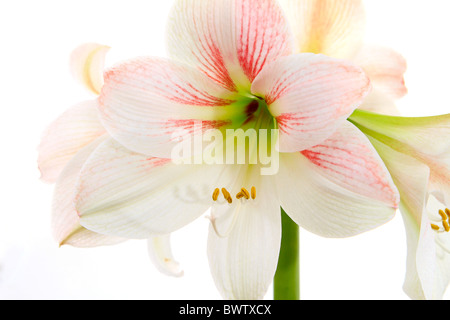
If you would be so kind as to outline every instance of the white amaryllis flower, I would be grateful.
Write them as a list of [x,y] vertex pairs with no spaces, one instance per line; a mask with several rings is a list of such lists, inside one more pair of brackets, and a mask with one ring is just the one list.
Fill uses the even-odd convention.
[[[366,137],[346,119],[363,100],[370,89],[370,83],[362,69],[350,63],[320,55],[308,54],[293,55],[292,37],[283,14],[275,0],[177,0],[171,14],[168,35],[170,59],[141,58],[128,61],[108,70],[98,102],[101,122],[110,136],[91,153],[79,174],[74,201],[84,227],[97,233],[127,238],[142,239],[171,233],[188,224],[212,208],[213,213],[208,242],[208,253],[212,274],[219,290],[225,298],[244,299],[258,299],[264,296],[276,270],[281,238],[280,204],[297,224],[317,234],[327,237],[348,237],[372,229],[391,220],[399,203],[397,190],[386,168]],[[178,141],[172,138],[177,128],[195,134],[195,126],[200,120],[204,129],[222,130],[240,128],[279,129],[280,171],[273,176],[260,175],[260,165],[179,165],[169,159]],[[247,151],[255,150],[255,146],[247,146]],[[218,193],[223,187],[223,196]]]
[[392,49],[381,46],[364,43],[366,18],[363,0],[279,0],[286,13],[294,33],[297,52],[304,52],[321,53],[333,57],[349,60],[362,67],[372,82],[373,89],[359,108],[364,110],[391,115],[400,115],[395,105],[395,100],[404,96],[407,92],[404,81],[404,74],[407,68],[406,60]]
[[[41,143],[38,148],[38,162],[42,180],[49,183],[56,183],[54,191],[52,210],[52,226],[53,236],[60,245],[68,245],[76,247],[85,248],[117,244],[127,239],[99,234],[86,229],[79,224],[79,217],[74,207],[73,197],[78,176],[84,164],[92,152],[109,137],[99,120],[96,99],[77,104],[65,112],[48,127],[43,134]],[[106,46],[94,43],[89,43],[80,46],[72,52],[70,62],[71,70],[75,79],[96,95],[100,93],[103,83],[103,76],[106,54],[110,48]],[[181,276],[183,273],[178,263],[173,259],[169,243],[170,235],[148,238],[148,250],[151,260],[160,271],[171,276]]]
[[404,287],[405,292],[413,299],[441,299],[450,281],[450,222],[449,218],[450,198],[450,115],[422,118],[410,118],[390,117],[357,111],[350,119],[368,136],[387,166],[399,190],[401,198],[400,208],[406,228],[408,249],[407,266],[407,272]]

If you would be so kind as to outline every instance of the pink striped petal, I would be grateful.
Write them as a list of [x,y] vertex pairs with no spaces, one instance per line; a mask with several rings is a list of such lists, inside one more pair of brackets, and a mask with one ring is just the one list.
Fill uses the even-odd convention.
[[164,235],[166,236],[154,237],[148,239],[147,243],[149,256],[154,265],[162,274],[173,277],[182,277],[184,273],[180,265],[174,258],[172,253],[171,240],[171,235]]
[[88,158],[97,147],[104,141],[106,137],[100,137],[78,152],[67,165],[61,174],[55,186],[52,209],[52,232],[54,237],[60,245],[67,245],[83,248],[117,244],[126,240],[124,239],[102,235],[88,230],[81,226],[79,217],[75,209],[74,201],[75,189],[79,174],[83,166]]
[[51,183],[55,182],[63,169],[70,160],[77,152],[102,135],[106,132],[99,120],[96,101],[86,101],[75,106],[68,110],[50,125],[43,134],[38,150],[38,163],[41,174],[41,179]]
[[236,102],[233,94],[206,77],[200,72],[188,66],[178,63],[156,58],[142,58],[128,61],[108,71],[105,76],[105,83],[100,98],[100,113],[103,124],[111,135],[129,149],[140,153],[163,158],[170,158],[172,150],[178,142],[172,135],[178,130],[193,133],[198,121],[202,121],[201,129],[221,128],[229,125],[234,121],[245,121],[245,101]]
[[404,79],[404,75],[407,70],[407,63],[403,56],[391,49],[378,46],[372,46],[366,45],[361,48],[353,60],[358,65],[362,67],[370,78],[374,88],[383,92],[393,98],[400,98],[407,94],[407,90]]
[[394,208],[397,208],[399,204],[399,197],[397,189],[386,167],[367,137],[351,123],[346,122],[331,137],[319,145],[302,152],[303,156],[310,160],[317,168],[320,173],[335,183],[347,189],[362,195],[376,200]]
[[295,36],[298,52],[320,53],[337,58],[349,58],[359,49],[364,35],[365,25],[365,12],[362,0],[279,0],[285,10]]
[[325,174],[332,169],[322,169],[300,153],[282,153],[280,159],[280,169],[279,174],[275,176],[276,186],[281,206],[292,219],[300,226],[311,232],[324,237],[333,238],[343,238],[357,235],[375,228],[388,222],[394,217],[396,209],[382,201],[360,194],[356,188],[349,189],[349,185],[365,185],[361,183],[354,183],[344,182],[339,184],[335,181],[342,181],[343,173]]
[[252,81],[265,65],[280,57],[292,53],[292,38],[281,10],[274,0],[261,1],[257,0],[177,0],[171,15],[168,31],[168,46],[170,54],[174,58],[188,63],[197,67],[209,77],[229,90],[233,91],[241,89],[248,90]]
[[265,99],[271,113],[277,120],[280,133],[280,152],[293,152],[305,150],[324,141],[335,132],[361,103],[371,88],[369,80],[361,69],[347,62],[330,58],[322,55],[306,54],[300,54],[281,58],[264,69],[255,80],[252,86],[252,93]]
[[88,43],[80,46],[72,52],[70,60],[70,65],[73,76],[77,80],[89,90],[95,94],[99,94],[103,84],[103,76],[106,54],[111,49],[107,46],[94,43]]

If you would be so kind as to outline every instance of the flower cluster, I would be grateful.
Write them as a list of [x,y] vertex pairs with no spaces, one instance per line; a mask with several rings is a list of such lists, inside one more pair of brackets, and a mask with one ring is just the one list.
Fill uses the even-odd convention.
[[[58,243],[82,247],[109,245],[131,239],[147,239],[152,260],[163,273],[180,277],[183,272],[171,253],[170,234],[210,211],[210,227],[207,252],[212,275],[219,291],[226,299],[260,299],[265,295],[276,271],[282,235],[280,206],[297,225],[321,236],[335,238],[354,236],[373,229],[391,220],[400,207],[408,232],[408,269],[405,290],[412,298],[440,298],[450,279],[446,266],[450,250],[450,234],[440,213],[450,206],[449,159],[450,116],[411,119],[399,117],[394,101],[407,93],[403,78],[407,65],[400,55],[387,48],[364,44],[364,9],[361,0],[328,1],[324,0],[175,0],[169,19],[167,38],[169,58],[146,57],[134,58],[104,70],[105,56],[109,48],[98,44],[86,44],[75,50],[72,59],[74,74],[97,98],[70,108],[46,130],[39,148],[39,164],[43,181],[56,182],[53,207],[53,231]],[[277,170],[262,175],[265,164],[253,159],[263,150],[277,156]],[[233,163],[217,160],[217,152],[227,145],[225,158],[241,150],[248,161]],[[174,161],[174,149],[180,148],[180,139],[196,145],[181,143],[181,150],[188,152],[194,161]],[[236,139],[223,133],[232,130],[252,132],[254,139]],[[196,163],[196,153],[211,153],[214,149],[216,161]],[[268,138],[266,131],[278,133]]]

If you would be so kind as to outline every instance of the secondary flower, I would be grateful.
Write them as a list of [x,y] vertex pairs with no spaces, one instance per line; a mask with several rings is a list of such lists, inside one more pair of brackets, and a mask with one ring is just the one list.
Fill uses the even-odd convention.
[[[96,100],[90,100],[78,104],[66,111],[47,128],[43,134],[41,142],[38,148],[38,162],[42,180],[49,183],[55,183],[52,210],[52,227],[53,235],[60,245],[69,245],[84,248],[115,244],[125,241],[126,239],[112,236],[108,236],[93,232],[81,226],[73,201],[73,197],[78,176],[84,164],[93,151],[104,141],[108,138],[108,134],[100,122],[98,115]],[[103,76],[105,60],[109,47],[93,43],[89,43],[80,46],[72,52],[70,62],[71,70],[75,79],[91,92],[98,95],[103,85]],[[173,258],[169,244],[169,235],[147,239],[149,255],[154,264],[161,272],[177,277],[183,273]]]
[[372,91],[359,108],[365,110],[384,114],[395,115],[399,114],[395,104],[395,100],[404,96],[407,92],[404,81],[404,74],[407,67],[405,59],[399,54],[391,49],[376,45],[364,44],[365,26],[366,19],[363,0],[341,0],[337,1],[327,0],[279,0],[286,13],[294,33],[297,52],[304,52],[321,53],[329,56],[353,61],[357,65],[363,68],[371,80],[373,87]]
[[387,166],[399,190],[401,198],[400,208],[406,228],[408,249],[407,266],[407,272],[404,287],[405,292],[413,299],[441,299],[450,281],[450,229],[449,225],[450,191],[450,115],[422,118],[409,118],[391,117],[366,113],[358,111],[349,119],[368,136]]
[[[275,1],[237,0],[213,0],[209,1],[177,0],[170,18],[168,44],[171,59],[139,58],[119,64],[106,72],[104,85],[98,100],[100,119],[110,136],[93,151],[81,170],[76,188],[75,203],[83,226],[100,234],[139,239],[168,234],[186,225],[212,208],[211,225],[208,242],[208,253],[212,274],[219,290],[225,298],[248,299],[262,298],[273,278],[276,269],[281,237],[280,204],[294,221],[304,228],[326,237],[343,237],[355,235],[379,226],[392,218],[398,205],[398,192],[381,160],[366,137],[346,119],[362,101],[370,90],[370,83],[363,71],[350,63],[320,55],[308,54],[293,54],[292,37],[282,12]],[[201,134],[210,129],[220,130],[246,128],[279,130],[280,171],[272,176],[260,175],[260,165],[239,164],[231,165],[177,165],[170,159],[173,149],[180,141],[173,139],[173,133],[179,129],[195,136],[198,122],[202,124]],[[257,147],[245,145],[248,154]]]

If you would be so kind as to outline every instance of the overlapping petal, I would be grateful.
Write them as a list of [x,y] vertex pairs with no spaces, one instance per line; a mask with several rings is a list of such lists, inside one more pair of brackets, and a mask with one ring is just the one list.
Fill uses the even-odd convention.
[[264,98],[272,115],[276,118],[280,132],[280,152],[292,152],[301,151],[316,145],[330,137],[345,121],[348,116],[359,106],[371,88],[369,80],[361,69],[347,62],[327,57],[323,55],[305,54],[299,54],[279,59],[265,68],[255,80],[252,86],[252,93]]
[[365,12],[362,0],[279,0],[286,13],[291,24],[293,32],[295,36],[297,48],[297,52],[303,52],[320,53],[337,58],[351,58],[360,47],[364,35],[365,27]]
[[69,109],[51,124],[48,127],[44,132],[38,150],[38,164],[43,180],[47,182],[55,182],[61,172],[73,156],[81,149],[102,135],[106,132],[99,120],[96,101],[85,101]]
[[278,58],[292,53],[293,44],[292,37],[283,14],[276,1],[272,0],[263,1],[255,0],[176,0],[171,15],[168,30],[168,48],[171,57],[190,64],[197,67],[210,78],[231,91],[248,90],[252,81],[264,66]]

